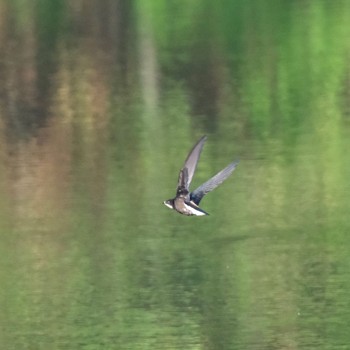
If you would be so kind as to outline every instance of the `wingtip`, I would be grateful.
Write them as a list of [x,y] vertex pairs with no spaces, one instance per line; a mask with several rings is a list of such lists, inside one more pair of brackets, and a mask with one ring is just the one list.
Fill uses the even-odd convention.
[[238,166],[239,162],[239,160],[236,160],[228,164],[229,165],[225,168],[234,168]]

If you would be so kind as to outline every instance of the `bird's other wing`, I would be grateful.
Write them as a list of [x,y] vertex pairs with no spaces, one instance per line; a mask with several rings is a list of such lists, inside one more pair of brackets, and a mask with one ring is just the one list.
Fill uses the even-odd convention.
[[182,168],[184,169],[181,169],[179,174],[178,185],[177,189],[180,190],[186,189],[187,191],[188,176],[188,172],[187,168]]
[[[183,167],[180,172],[179,177],[178,184],[178,188],[182,186],[183,186],[188,190],[198,163],[199,158],[204,144],[207,138],[207,136],[203,136],[195,145],[190,152],[186,159]],[[186,171],[184,170],[187,169]]]
[[211,191],[217,187],[232,174],[238,164],[238,160],[230,164],[214,176],[203,184],[201,185],[190,194],[190,199],[195,203],[198,205],[201,200],[207,193]]

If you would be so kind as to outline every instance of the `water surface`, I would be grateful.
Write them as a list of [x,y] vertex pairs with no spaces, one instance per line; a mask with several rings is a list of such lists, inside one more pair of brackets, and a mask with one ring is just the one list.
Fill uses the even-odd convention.
[[[347,1],[282,2],[208,1],[198,2],[114,1],[78,2],[0,1],[0,73],[1,77],[0,96],[0,286],[0,342],[4,349],[345,349],[349,348],[350,260],[348,251],[350,175],[349,69],[350,5]],[[190,148],[204,133],[208,136],[194,180],[194,188],[237,158],[241,161],[232,177],[200,203],[211,216],[198,218],[181,216],[162,205],[162,201],[174,195],[179,170]]]

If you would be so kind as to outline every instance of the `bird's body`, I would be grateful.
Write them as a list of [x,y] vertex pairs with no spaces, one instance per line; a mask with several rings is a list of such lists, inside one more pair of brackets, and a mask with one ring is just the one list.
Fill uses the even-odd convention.
[[230,164],[225,168],[195,190],[191,192],[189,190],[189,186],[192,180],[202,149],[207,137],[203,136],[195,145],[189,154],[182,169],[181,168],[178,181],[177,192],[175,198],[164,201],[164,204],[168,207],[175,210],[181,214],[189,216],[199,216],[210,215],[198,206],[204,195],[211,191],[221,184],[226,179],[231,175],[238,163],[237,161]]
[[196,205],[193,201],[189,201],[184,197],[180,196],[171,200],[165,201],[164,204],[170,208],[175,210],[180,213],[184,215],[191,216],[196,215],[194,216],[199,216],[210,215]]

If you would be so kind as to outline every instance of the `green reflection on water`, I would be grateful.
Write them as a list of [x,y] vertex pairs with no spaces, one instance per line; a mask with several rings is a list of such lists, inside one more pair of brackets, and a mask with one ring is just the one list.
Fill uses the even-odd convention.
[[[1,89],[0,205],[1,251],[0,259],[1,343],[5,349],[279,349],[283,348],[332,349],[346,348],[349,343],[348,328],[349,290],[347,241],[349,206],[349,106],[348,40],[350,7],[347,1],[302,3],[225,1],[221,2],[116,2],[48,4],[0,1],[3,24],[0,29],[4,54],[0,59],[3,78]],[[174,194],[178,172],[190,147],[202,134],[209,134],[194,181],[194,187],[238,157],[242,161],[231,178],[203,200],[203,208],[211,214],[208,218],[187,218],[165,208],[161,202]]]

